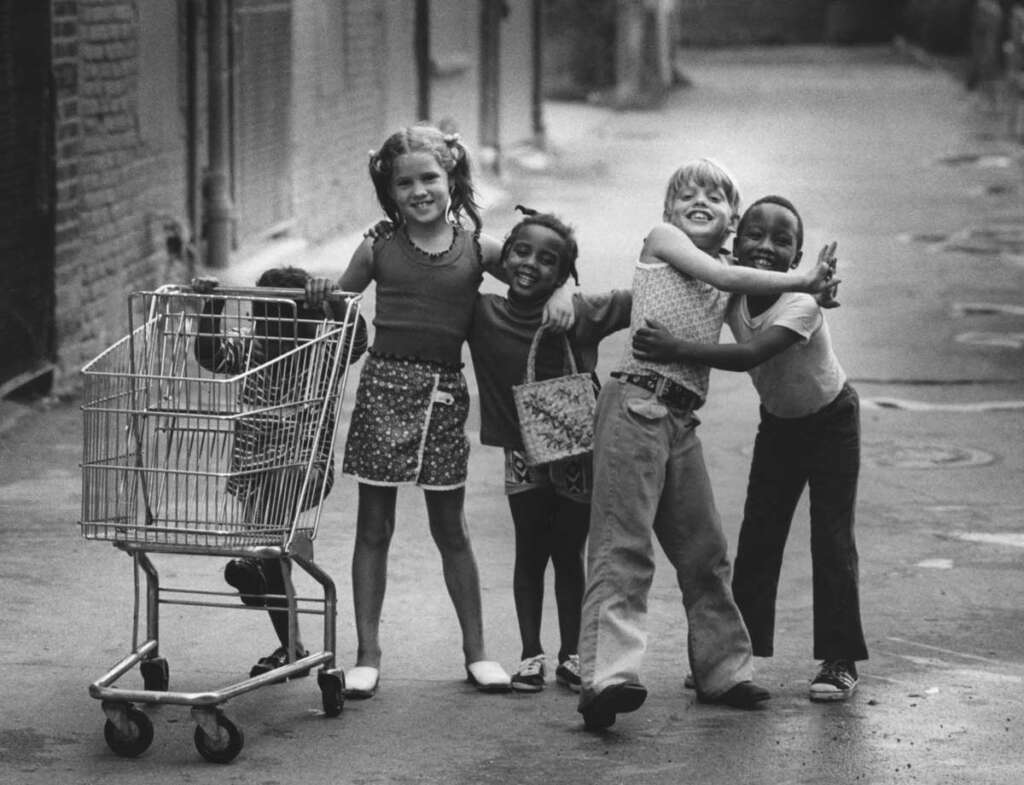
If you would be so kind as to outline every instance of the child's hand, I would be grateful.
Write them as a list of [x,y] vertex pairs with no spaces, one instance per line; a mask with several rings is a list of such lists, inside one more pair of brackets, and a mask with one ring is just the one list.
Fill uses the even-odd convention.
[[676,338],[665,326],[656,320],[647,318],[644,326],[638,328],[633,337],[632,345],[634,357],[641,361],[669,362],[676,359]]
[[835,283],[829,288],[815,295],[815,298],[819,306],[826,309],[837,308],[842,305],[836,298],[838,283]]
[[[835,308],[840,307],[840,303],[836,298],[839,281],[834,277],[837,263],[837,259],[835,255],[836,242],[831,243],[831,251],[825,258],[825,263],[828,264],[832,272],[832,276],[830,279],[831,285],[824,290],[817,293],[815,298],[821,308]],[[822,255],[830,246],[826,246],[819,255],[819,264],[821,261]]]
[[190,283],[191,287],[196,294],[209,294],[219,286],[219,280],[213,276],[203,276],[193,278]]
[[395,226],[390,220],[382,219],[364,232],[363,237],[370,238],[374,241],[384,238],[390,237],[395,231]]
[[564,285],[555,290],[545,305],[542,322],[550,332],[557,333],[567,332],[573,325],[575,321],[575,312],[573,307],[571,290],[569,286]]
[[305,288],[305,295],[307,306],[313,309],[322,306],[326,302],[327,294],[336,288],[335,284],[331,279],[323,277],[311,277],[306,281]]
[[336,286],[332,285],[330,290],[324,298],[322,304],[322,310],[324,314],[329,320],[336,321],[343,321],[348,313],[349,305],[351,299],[349,295],[343,295],[338,291]]
[[[190,285],[194,293],[200,295],[209,295],[219,287],[219,280],[213,276],[202,276],[191,279]],[[219,316],[223,311],[226,305],[226,300],[222,297],[207,297],[202,300],[202,316]]]
[[[833,241],[822,248],[819,254],[815,267],[807,273],[805,291],[815,295],[822,294],[835,289],[841,279],[835,278],[835,271],[836,259],[834,255],[837,243]],[[832,302],[833,298],[826,297],[824,302]]]

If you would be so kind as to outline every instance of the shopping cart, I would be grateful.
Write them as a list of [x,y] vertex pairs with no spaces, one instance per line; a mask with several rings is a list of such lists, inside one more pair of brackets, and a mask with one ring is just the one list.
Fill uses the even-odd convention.
[[[320,505],[333,480],[333,447],[354,346],[366,336],[357,330],[360,295],[345,293],[330,294],[334,318],[308,319],[296,304],[305,294],[300,289],[224,288],[201,294],[188,287],[167,286],[129,296],[129,333],[83,368],[85,393],[81,532],[86,539],[110,542],[134,559],[135,595],[131,652],[88,688],[106,714],[105,739],[119,756],[137,757],[153,740],[153,722],[134,704],[170,704],[191,706],[197,751],[209,761],[225,763],[235,758],[245,742],[242,734],[219,707],[235,696],[318,668],[318,680],[324,714],[337,717],[343,707],[344,673],[335,666],[336,589],[332,580],[313,560],[313,543],[319,523]],[[170,692],[168,662],[159,654],[159,610],[165,604],[254,610],[232,592],[162,587],[150,553],[281,560],[286,593],[256,598],[286,606],[291,645],[287,664],[213,691]],[[299,613],[323,616],[323,650],[298,657],[296,646]],[[291,564],[299,565],[322,589],[323,597],[297,597],[291,578]],[[113,684],[138,664],[144,688],[118,688]],[[145,574],[145,638],[140,641],[140,574]]]

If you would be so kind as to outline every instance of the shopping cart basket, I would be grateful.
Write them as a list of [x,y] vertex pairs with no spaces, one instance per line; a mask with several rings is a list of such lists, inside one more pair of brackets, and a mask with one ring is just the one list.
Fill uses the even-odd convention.
[[[147,749],[153,739],[153,723],[135,704],[190,705],[197,749],[209,761],[226,763],[236,757],[244,743],[242,732],[225,716],[219,706],[238,695],[316,668],[324,713],[336,717],[343,707],[344,673],[335,666],[336,589],[332,580],[312,559],[321,503],[333,480],[335,435],[354,345],[366,336],[357,329],[360,295],[343,293],[329,295],[333,318],[307,319],[297,305],[305,295],[301,289],[237,288],[198,293],[189,287],[169,286],[129,296],[129,333],[83,368],[84,381],[81,533],[86,539],[108,541],[134,560],[135,598],[131,652],[88,688],[103,704],[106,743],[119,755],[133,758]],[[150,553],[281,560],[286,593],[256,597],[286,607],[291,644],[288,664],[213,691],[170,692],[168,663],[159,653],[159,609],[164,604],[247,609],[233,592],[162,587]],[[323,616],[323,650],[298,657],[295,644],[300,612]],[[290,578],[294,562],[321,586],[323,597],[297,597]],[[138,664],[144,689],[117,688],[114,683]],[[145,637],[140,643],[140,575],[145,574]]]

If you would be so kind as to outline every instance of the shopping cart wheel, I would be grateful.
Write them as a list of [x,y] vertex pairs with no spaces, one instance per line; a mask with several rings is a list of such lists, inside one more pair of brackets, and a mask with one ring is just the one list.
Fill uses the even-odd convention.
[[104,731],[105,739],[110,749],[119,756],[133,758],[144,752],[152,743],[154,735],[153,725],[149,717],[139,709],[129,706],[125,712],[122,728],[109,719],[105,722]]
[[144,689],[154,691],[167,691],[169,684],[169,666],[167,660],[161,657],[156,657],[140,662],[140,670],[144,683]]
[[325,715],[329,717],[335,717],[341,714],[344,703],[344,675],[342,671],[320,670],[318,674],[318,682],[322,695],[322,704]]
[[194,743],[199,753],[209,762],[225,764],[233,760],[240,752],[244,745],[244,737],[242,731],[238,728],[218,710],[214,715],[217,731],[212,737],[201,724],[196,727],[194,737]]

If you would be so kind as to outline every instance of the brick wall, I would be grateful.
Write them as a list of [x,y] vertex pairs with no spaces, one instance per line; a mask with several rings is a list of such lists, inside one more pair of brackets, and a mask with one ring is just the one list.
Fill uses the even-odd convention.
[[[381,215],[366,169],[368,151],[379,147],[388,134],[400,127],[418,122],[417,77],[414,47],[414,3],[404,0],[336,0],[329,2],[296,1],[293,6],[294,53],[293,74],[293,189],[298,234],[315,241],[339,231],[360,230]],[[431,51],[439,69],[431,84],[431,118],[434,123],[451,121],[471,147],[477,147],[479,131],[479,3],[473,0],[432,4]],[[517,73],[528,74],[528,69],[514,67]]]
[[[80,216],[78,211],[81,134],[78,93],[79,71],[78,9],[75,1],[54,2],[52,22],[52,58],[56,92],[55,132],[57,140],[56,154],[55,269],[55,286],[57,297],[58,352],[64,368],[73,371],[74,360],[70,363],[66,360],[67,344],[96,338],[83,329],[84,316],[82,312],[80,248]],[[81,357],[82,347],[73,347],[70,352],[76,359]]]
[[[296,2],[294,6],[293,169],[294,196],[299,235],[318,241],[336,232],[362,229],[374,220],[379,212],[366,168],[368,150],[379,147],[390,129],[386,93],[389,82],[387,35],[392,12],[412,15],[412,4],[387,4],[365,0],[337,0],[331,3]],[[406,106],[415,104],[415,82],[405,81]],[[409,26],[409,60],[412,56],[411,30]]]
[[[56,89],[56,320],[60,390],[75,386],[79,367],[126,333],[128,292],[185,279],[185,265],[169,256],[164,227],[187,219],[188,164],[185,119],[185,0],[53,0],[52,58]],[[397,127],[418,121],[414,46],[414,4],[406,0],[293,0],[291,193],[298,235],[316,241],[365,227],[380,214],[366,170],[367,153]],[[471,146],[477,145],[479,105],[479,3],[473,0],[433,5],[432,52],[441,64],[452,69],[432,84],[433,122],[451,116]],[[205,96],[197,96],[202,118],[197,143],[200,159],[205,161]],[[505,63],[513,71],[526,74],[529,70]]]
[[[82,364],[124,334],[127,324],[126,294],[134,289],[147,288],[180,276],[181,270],[171,269],[164,242],[165,218],[184,215],[185,192],[182,135],[163,134],[174,141],[169,146],[149,143],[141,134],[139,92],[163,83],[165,72],[178,73],[177,62],[151,63],[154,73],[139,73],[139,20],[160,0],[60,0],[53,4],[53,64],[57,87],[56,323],[58,335],[58,390],[74,387]],[[163,34],[177,38],[177,23]],[[178,95],[173,92],[166,99],[177,104]]]

